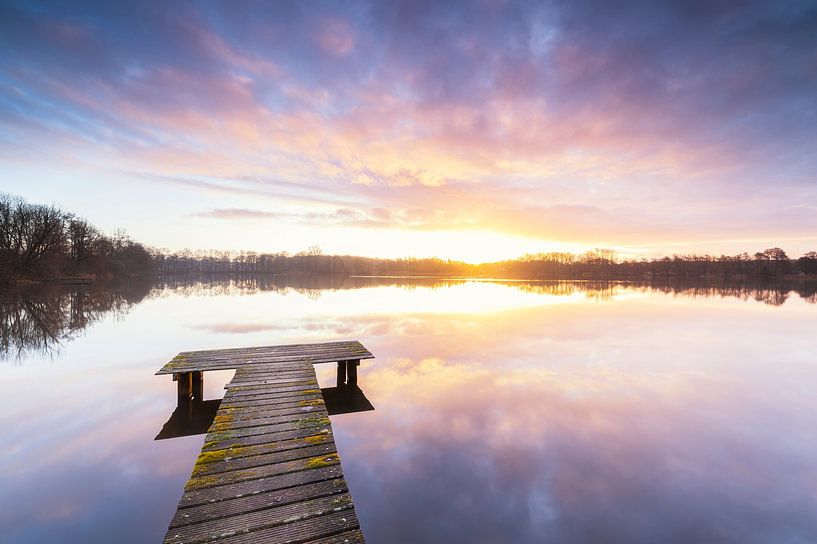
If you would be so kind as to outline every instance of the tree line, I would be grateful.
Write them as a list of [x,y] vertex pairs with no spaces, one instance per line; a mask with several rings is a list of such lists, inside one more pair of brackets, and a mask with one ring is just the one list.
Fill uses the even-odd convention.
[[453,276],[493,278],[642,280],[676,278],[775,279],[817,275],[817,252],[812,251],[793,260],[781,248],[770,248],[751,255],[747,253],[717,256],[692,254],[650,259],[621,259],[610,249],[595,249],[579,255],[567,252],[529,254],[517,259],[477,264],[434,258],[413,258],[387,259],[339,255],[324,255],[317,247],[291,255],[285,252],[269,254],[265,253],[209,251],[156,252],[154,256],[156,269],[160,275],[293,275],[307,274],[381,276]]
[[58,280],[70,278],[105,279],[150,274],[153,270],[153,257],[147,249],[121,232],[109,237],[85,220],[54,206],[47,206],[29,203],[20,198],[0,193],[0,282],[27,280]]

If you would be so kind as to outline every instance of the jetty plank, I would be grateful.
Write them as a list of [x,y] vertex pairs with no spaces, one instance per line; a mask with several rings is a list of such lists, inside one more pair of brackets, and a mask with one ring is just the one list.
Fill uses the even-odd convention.
[[229,370],[247,365],[270,364],[285,365],[289,368],[298,368],[297,363],[327,363],[340,361],[370,359],[375,357],[359,341],[345,341],[320,344],[309,344],[282,346],[263,346],[252,348],[241,348],[187,352],[181,352],[158,371],[157,375],[210,370]]
[[156,373],[171,374],[227,369],[236,369],[210,428],[165,537],[164,543],[187,544],[214,542],[221,544],[260,543],[364,544],[364,540],[341,465],[325,404],[318,385],[313,364],[374,358],[358,341],[182,352]]
[[183,509],[179,509],[171,523],[171,528],[232,516],[303,501],[349,491],[344,479],[333,479],[314,482],[292,487],[244,496],[213,503],[207,503]]

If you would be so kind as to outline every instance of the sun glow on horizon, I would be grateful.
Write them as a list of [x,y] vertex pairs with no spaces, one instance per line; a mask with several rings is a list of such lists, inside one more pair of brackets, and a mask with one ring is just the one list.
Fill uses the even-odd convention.
[[[538,252],[558,252],[582,253],[591,248],[579,244],[531,239],[497,232],[473,231],[435,231],[421,232],[399,231],[385,231],[366,236],[365,247],[362,243],[358,254],[381,258],[425,258],[432,257],[475,264],[520,258],[524,254]],[[328,244],[324,249],[326,253],[334,253],[332,245]]]
[[[524,254],[555,252],[583,253],[595,247],[581,244],[529,238],[499,232],[450,230],[446,231],[413,231],[398,229],[384,229],[340,228],[303,231],[280,224],[280,230],[269,226],[248,229],[246,225],[225,225],[216,232],[209,229],[194,239],[185,237],[165,247],[171,251],[179,251],[184,249],[246,251],[254,251],[258,253],[272,253],[285,252],[293,254],[318,246],[324,255],[349,255],[376,258],[396,259],[405,258],[435,258],[476,264],[521,258]],[[270,232],[274,232],[284,230],[284,235],[270,236]]]

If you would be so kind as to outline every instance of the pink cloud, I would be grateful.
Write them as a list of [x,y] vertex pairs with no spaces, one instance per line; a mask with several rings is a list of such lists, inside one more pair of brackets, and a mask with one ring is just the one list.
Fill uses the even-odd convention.
[[332,18],[327,18],[320,22],[318,28],[313,35],[313,38],[324,52],[334,56],[344,56],[349,54],[355,46],[356,34],[349,22],[343,19],[334,17]]

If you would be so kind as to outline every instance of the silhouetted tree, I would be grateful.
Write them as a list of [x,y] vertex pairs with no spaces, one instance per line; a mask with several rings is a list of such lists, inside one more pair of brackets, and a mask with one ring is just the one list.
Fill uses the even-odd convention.
[[107,238],[89,223],[55,207],[30,204],[19,198],[0,193],[0,281],[27,279],[52,279],[74,274],[94,274],[98,276],[109,276],[143,274],[151,271],[153,262],[150,253],[142,246],[134,242],[121,232]]
[[799,271],[805,274],[817,274],[817,252],[811,251],[806,253],[797,260],[797,267]]

